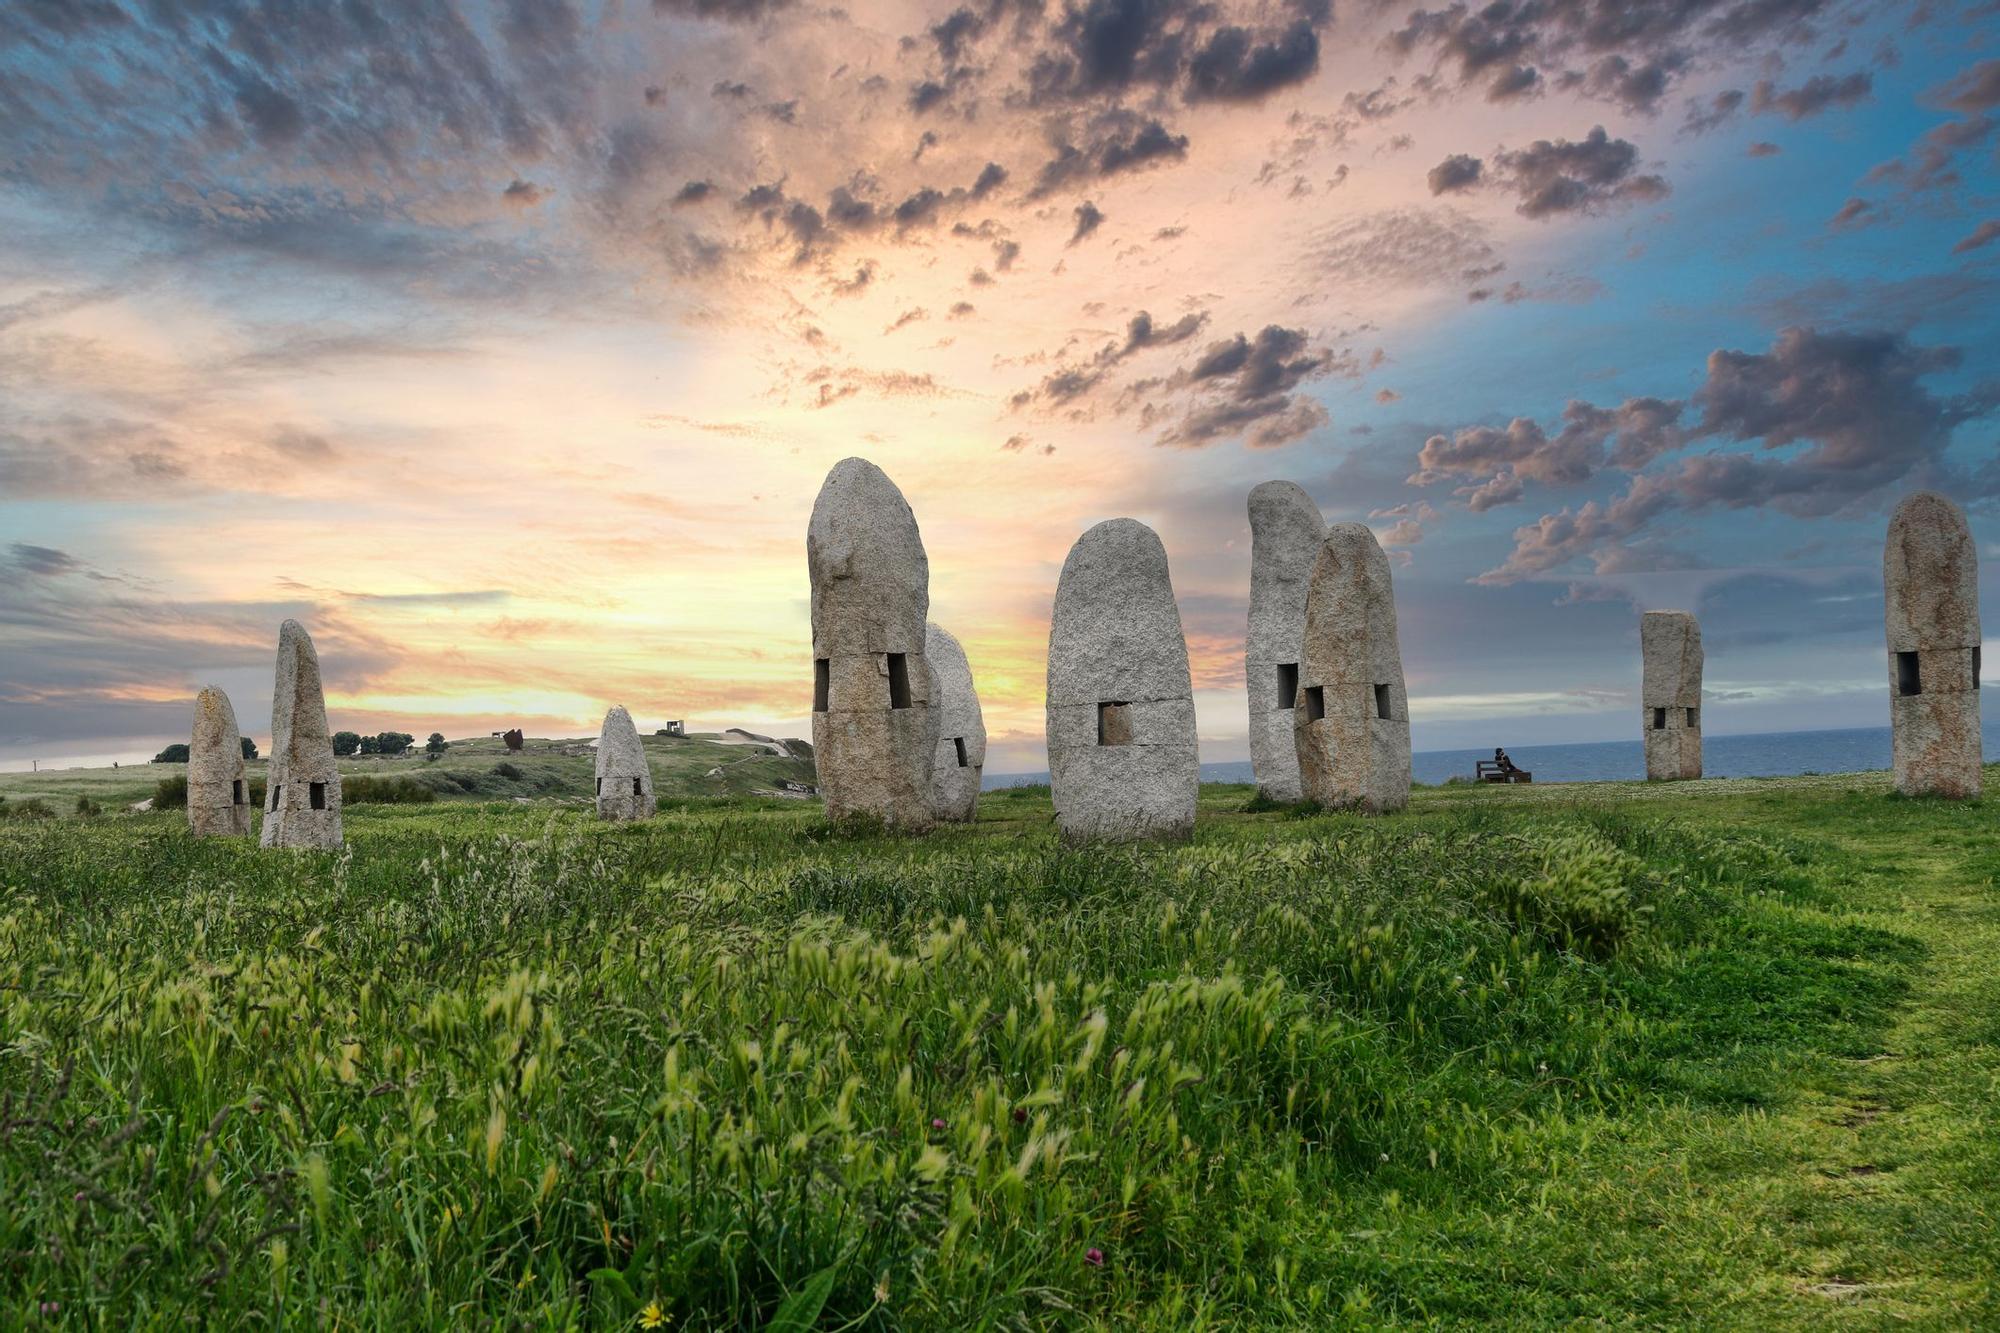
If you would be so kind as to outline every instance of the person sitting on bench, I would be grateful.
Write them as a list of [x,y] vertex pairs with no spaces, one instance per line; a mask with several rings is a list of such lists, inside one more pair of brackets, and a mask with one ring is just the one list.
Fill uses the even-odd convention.
[[1495,747],[1493,763],[1501,773],[1511,775],[1518,771],[1512,760],[1505,752],[1503,748]]

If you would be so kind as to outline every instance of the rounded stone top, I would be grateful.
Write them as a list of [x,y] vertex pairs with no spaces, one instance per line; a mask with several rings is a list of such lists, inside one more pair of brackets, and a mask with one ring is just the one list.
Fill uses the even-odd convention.
[[839,461],[828,474],[815,501],[808,526],[807,547],[816,656],[828,656],[835,652],[890,651],[920,652],[928,610],[928,561],[914,513],[896,484],[876,465],[857,456]]
[[926,626],[925,658],[936,682],[932,704],[939,709],[941,732],[958,735],[970,734],[976,729],[983,745],[984,734],[982,716],[968,659],[960,643],[951,633],[933,622]]
[[1977,646],[1981,639],[1978,599],[1978,554],[1963,510],[1950,499],[1933,491],[1913,493],[1898,504],[1888,526],[1884,555],[1885,623],[1891,651],[1914,651]]
[[650,776],[650,771],[638,733],[627,709],[621,705],[610,708],[604,718],[596,751],[595,772],[597,777]]
[[1329,525],[1312,571],[1304,634],[1304,655],[1310,674],[1323,683],[1401,681],[1401,663],[1392,580],[1388,559],[1372,530],[1360,522],[1342,522]]
[[1325,533],[1325,523],[1318,507],[1305,490],[1296,483],[1286,480],[1274,480],[1261,483],[1248,492],[1247,510],[1253,531],[1253,537],[1266,536],[1287,546],[1309,540],[1315,548]]
[[219,686],[211,684],[203,687],[197,695],[192,741],[194,750],[207,745],[218,749],[237,743],[240,735],[232,704],[224,690]]
[[1047,695],[1050,705],[1191,698],[1190,675],[1184,633],[1172,589],[1167,556],[1159,537],[1147,526],[1127,517],[1103,521],[1085,532],[1071,548],[1060,575],[1051,622]]
[[1319,510],[1304,489],[1290,481],[1267,481],[1251,489],[1246,507],[1252,531],[1251,581],[1248,614],[1247,652],[1252,661],[1291,661],[1297,657],[1307,585],[1327,527]]

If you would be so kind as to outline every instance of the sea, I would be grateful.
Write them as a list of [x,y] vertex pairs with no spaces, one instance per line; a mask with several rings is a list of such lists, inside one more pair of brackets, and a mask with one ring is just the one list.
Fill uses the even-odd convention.
[[[1891,731],[1886,727],[1751,734],[1707,735],[1703,743],[1704,776],[1715,778],[1789,776],[1886,770],[1891,764]],[[1637,781],[1645,777],[1642,741],[1510,746],[1507,753],[1517,766],[1533,773],[1536,782]],[[1435,786],[1454,776],[1471,778],[1476,761],[1493,757],[1490,748],[1415,752],[1412,758],[1413,781]],[[1201,764],[1201,781],[1223,783],[1253,781],[1251,764],[1242,761]],[[1048,782],[1048,773],[985,774],[982,785],[988,789]],[[1983,727],[1984,753],[2000,756],[2000,722]]]

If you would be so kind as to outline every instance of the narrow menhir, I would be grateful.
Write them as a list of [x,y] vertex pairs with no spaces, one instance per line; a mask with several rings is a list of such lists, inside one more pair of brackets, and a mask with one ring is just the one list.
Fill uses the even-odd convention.
[[911,707],[911,697],[906,654],[900,653],[886,653],[890,692],[890,705],[893,710],[905,710]]
[[1102,746],[1122,746],[1132,744],[1132,724],[1129,701],[1105,701],[1098,704],[1097,723],[1097,745]]
[[1392,719],[1390,686],[1386,683],[1378,683],[1373,686],[1375,707],[1375,716],[1379,719]]
[[827,711],[829,706],[830,668],[829,659],[821,658],[815,660],[814,667],[815,674],[813,711],[822,713]]
[[1279,663],[1276,668],[1277,680],[1275,708],[1288,711],[1294,709],[1298,687],[1298,663]]
[[1642,613],[1640,630],[1642,661],[1641,700],[1646,774],[1649,781],[1690,780],[1703,775],[1699,720],[1705,660],[1698,621],[1692,613],[1672,610],[1649,610]]
[[1305,691],[1307,713],[1305,718],[1309,722],[1325,719],[1324,686],[1310,686]]
[[968,754],[964,737],[954,737],[953,741],[956,757],[957,766],[961,768],[969,767]]
[[1904,696],[1914,696],[1922,693],[1919,659],[1919,654],[1915,651],[1900,651],[1896,653],[1897,687],[1898,694]]

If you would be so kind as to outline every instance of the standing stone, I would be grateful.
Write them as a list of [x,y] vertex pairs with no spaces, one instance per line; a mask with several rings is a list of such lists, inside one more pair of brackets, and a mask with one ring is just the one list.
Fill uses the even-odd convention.
[[1890,520],[1884,556],[1885,614],[1893,739],[1893,774],[1896,790],[1906,795],[1931,794],[1955,798],[1977,798],[1982,790],[1982,748],[1979,685],[1981,632],[1978,601],[1977,552],[1964,514],[1951,500],[1930,491],[1906,497]]
[[1123,517],[1098,524],[1076,541],[1063,567],[1056,594],[1048,653],[1046,735],[1055,813],[1062,835],[1070,841],[1115,841],[1188,835],[1194,823],[1199,776],[1196,724],[1187,651],[1164,548],[1150,527]]
[[830,470],[814,505],[807,537],[815,679],[812,723],[818,782],[830,820],[866,814],[897,828],[919,831],[932,823],[931,774],[938,733],[931,695],[932,675],[925,661],[929,566],[914,514],[895,484],[875,464],[849,457]]
[[342,846],[341,791],[326,718],[320,669],[314,646],[302,624],[288,619],[281,625],[272,712],[273,738],[267,773],[268,788],[261,840],[262,846],[333,850]]
[[1703,773],[1700,721],[1704,659],[1699,623],[1689,611],[1644,611],[1641,626],[1642,656],[1642,721],[1647,780],[1652,781],[1699,779]]
[[1271,801],[1291,803],[1302,799],[1293,717],[1309,581],[1327,530],[1319,509],[1303,489],[1288,480],[1261,483],[1249,493],[1248,512],[1252,533],[1251,582],[1245,657],[1251,762],[1259,793]]
[[598,817],[608,820],[638,820],[652,817],[656,810],[654,787],[649,764],[634,724],[624,706],[614,706],[607,712],[601,729],[595,757],[595,800]]
[[1408,707],[1401,661],[1392,581],[1388,561],[1372,531],[1363,524],[1348,522],[1329,526],[1312,570],[1307,597],[1299,689],[1292,714],[1303,796],[1324,807],[1378,813],[1406,807],[1411,787],[1411,752]]
[[187,810],[191,832],[196,836],[248,836],[251,830],[251,811],[239,730],[229,697],[219,686],[209,685],[200,690],[196,703],[187,777]]
[[932,701],[939,720],[939,734],[932,767],[931,801],[935,819],[947,822],[970,822],[975,820],[986,748],[986,734],[974,680],[963,648],[953,635],[935,624],[928,624],[925,656],[933,678]]

